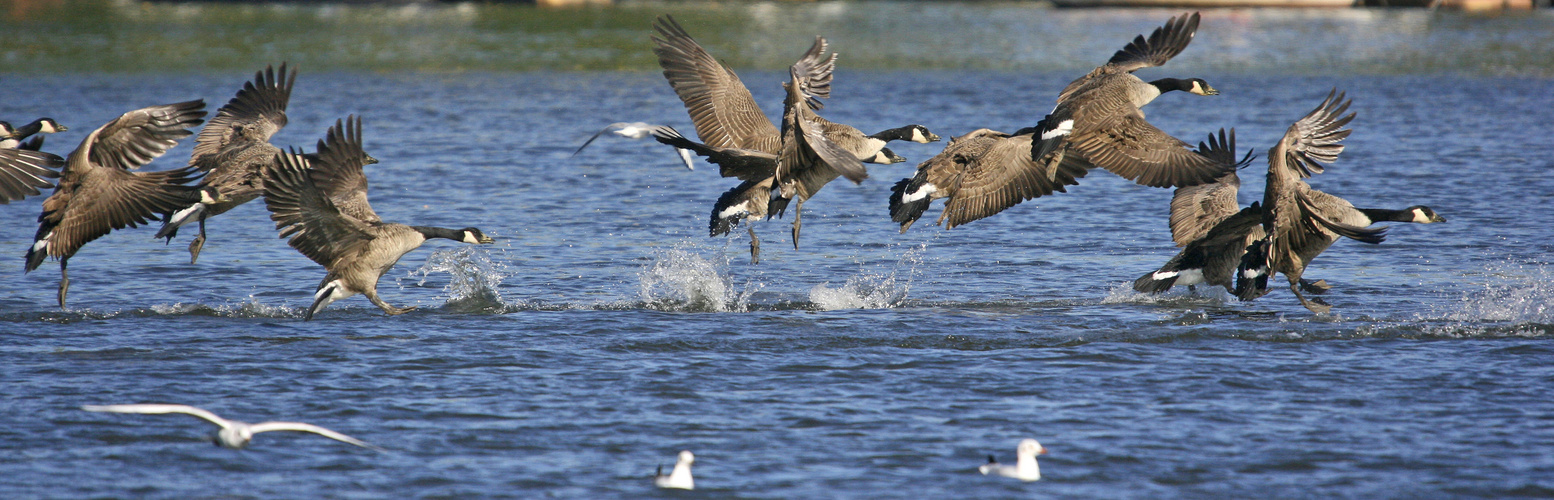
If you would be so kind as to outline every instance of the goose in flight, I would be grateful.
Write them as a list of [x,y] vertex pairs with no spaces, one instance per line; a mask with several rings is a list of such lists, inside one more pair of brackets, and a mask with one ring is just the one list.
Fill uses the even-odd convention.
[[491,244],[494,240],[475,228],[453,229],[425,226],[412,226],[381,221],[367,200],[367,180],[361,168],[372,160],[362,148],[361,121],[359,117],[348,117],[344,123],[338,121],[318,144],[318,151],[313,160],[295,151],[278,156],[276,164],[269,169],[265,183],[265,201],[281,237],[289,237],[288,244],[313,261],[325,267],[327,274],[319,284],[304,319],[308,320],[334,301],[361,293],[390,316],[417,309],[393,307],[378,296],[376,283],[402,256],[419,247],[430,238],[442,238],[472,244]]
[[[829,98],[831,77],[836,55],[825,56],[826,42],[821,36],[790,70],[790,81],[785,83],[784,115],[781,130],[763,113],[737,75],[710,55],[672,17],[665,15],[655,21],[654,49],[665,76],[688,111],[700,140],[699,144],[677,134],[654,134],[658,141],[698,153],[719,166],[722,177],[736,177],[744,183],[723,195],[713,209],[710,236],[723,234],[742,221],[752,221],[782,213],[793,197],[800,197],[800,204],[831,180],[843,175],[858,183],[868,174],[858,162],[887,164],[906,161],[885,146],[892,141],[933,142],[940,138],[920,125],[898,127],[870,135],[848,125],[828,121],[813,112],[823,107],[820,98]],[[759,262],[759,240],[750,227],[752,261]],[[785,166],[779,167],[790,138],[796,139]],[[801,223],[796,209],[794,225],[795,247]],[[815,155],[816,147],[826,151],[828,155]],[[771,192],[770,201],[758,199]],[[833,160],[841,165],[822,166]]]
[[86,405],[81,408],[86,411],[137,414],[183,414],[197,417],[220,427],[214,436],[215,445],[231,449],[241,449],[249,445],[256,433],[279,431],[310,432],[332,439],[381,452],[387,452],[383,448],[372,445],[352,437],[318,426],[306,423],[273,421],[254,424],[222,418],[209,411],[192,406],[175,404],[122,404],[118,405]]
[[259,197],[263,194],[265,173],[281,150],[270,143],[270,138],[288,123],[286,111],[296,75],[295,71],[289,72],[284,62],[278,72],[271,66],[256,73],[253,80],[245,83],[237,93],[205,126],[197,137],[189,165],[206,173],[199,186],[215,189],[224,201],[213,203],[194,203],[180,209],[167,218],[155,237],[171,241],[181,226],[198,221],[199,233],[188,245],[192,265],[196,261],[206,239],[206,220]]
[[64,309],[70,282],[67,271],[68,260],[87,243],[114,230],[143,224],[195,202],[215,202],[220,196],[215,190],[186,185],[198,178],[198,169],[189,167],[153,172],[132,172],[163,154],[181,139],[193,134],[188,129],[200,124],[205,113],[203,99],[139,109],[126,113],[91,132],[67,158],[54,192],[43,201],[38,230],[26,256],[25,271],[30,272],[40,266],[47,256],[60,260],[61,277],[58,290],[58,304]]
[[1191,41],[1199,25],[1199,13],[1171,18],[1147,37],[1138,36],[1103,65],[1067,85],[1061,92],[1056,107],[1035,128],[1031,155],[1051,179],[1065,159],[1073,155],[1090,166],[1105,169],[1139,184],[1153,187],[1188,186],[1211,182],[1231,170],[1229,166],[1193,153],[1188,144],[1165,133],[1146,121],[1141,108],[1166,92],[1181,91],[1204,96],[1218,95],[1217,91],[1201,78],[1165,78],[1147,82],[1132,74],[1139,69],[1161,66],[1184,50]]

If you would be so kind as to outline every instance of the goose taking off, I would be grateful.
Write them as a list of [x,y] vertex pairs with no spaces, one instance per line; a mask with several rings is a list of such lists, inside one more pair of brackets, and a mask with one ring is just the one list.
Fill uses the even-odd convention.
[[[616,122],[608,125],[593,135],[578,148],[571,156],[575,156],[598,138],[606,133],[612,133],[618,136],[633,139],[642,139],[650,136],[653,130],[665,126],[650,124],[643,122]],[[691,151],[683,148],[676,148],[677,153],[683,164],[690,170],[694,170],[694,162]]]
[[[654,49],[665,76],[686,107],[701,143],[693,142],[677,134],[654,134],[660,142],[697,152],[719,166],[722,177],[737,177],[745,183],[723,195],[720,200],[739,200],[739,204],[752,204],[748,209],[720,203],[714,207],[710,236],[723,234],[742,221],[753,221],[781,212],[793,195],[802,192],[805,199],[836,176],[823,169],[810,170],[817,156],[807,152],[793,159],[785,172],[790,195],[775,194],[771,209],[752,207],[766,202],[744,203],[760,196],[755,187],[781,190],[784,184],[776,179],[779,160],[784,154],[784,137],[798,137],[787,130],[802,114],[805,132],[822,138],[859,161],[886,164],[906,161],[884,146],[891,141],[933,142],[940,138],[921,125],[910,125],[867,135],[853,127],[828,121],[812,112],[821,107],[818,97],[827,97],[835,55],[824,59],[825,41],[821,37],[795,66],[804,65],[802,72],[790,67],[790,80],[784,87],[794,87],[797,79],[806,79],[800,92],[806,109],[800,112],[785,104],[784,129],[779,129],[761,110],[738,76],[711,56],[671,17],[665,14],[655,21]],[[752,261],[759,262],[759,241],[750,227]],[[851,162],[841,155],[832,159],[845,163]],[[796,213],[794,235],[798,234],[799,221]],[[790,88],[784,103],[794,99]],[[813,149],[808,142],[802,149]]]
[[392,307],[377,295],[377,282],[402,256],[420,246],[429,238],[443,238],[473,244],[488,244],[494,241],[475,228],[451,229],[382,222],[367,201],[367,180],[362,170],[370,158],[362,149],[360,117],[348,117],[344,123],[338,121],[328,132],[326,140],[320,140],[314,161],[295,152],[281,154],[268,172],[265,182],[265,200],[282,238],[289,237],[288,244],[327,270],[303,319],[308,320],[332,302],[361,293],[390,316],[416,309]]
[[57,301],[64,308],[69,285],[67,270],[68,260],[85,244],[116,229],[136,226],[197,201],[216,201],[219,195],[214,190],[185,185],[197,178],[199,171],[193,167],[153,172],[131,172],[163,154],[181,139],[193,134],[188,129],[200,124],[205,113],[203,99],[130,111],[90,133],[68,157],[55,190],[43,203],[39,227],[32,245],[27,251],[25,268],[28,273],[41,265],[45,257],[59,259],[61,272]]
[[[1342,128],[1355,115],[1341,116],[1350,104],[1331,94],[1322,105],[1292,126],[1269,154],[1268,190],[1282,192],[1284,216],[1272,214],[1268,198],[1238,211],[1236,197],[1240,181],[1234,173],[1225,175],[1217,183],[1178,189],[1172,201],[1170,224],[1174,240],[1184,249],[1158,270],[1144,275],[1134,282],[1135,290],[1147,293],[1161,293],[1174,286],[1204,284],[1222,287],[1248,301],[1266,293],[1268,233],[1266,221],[1273,217],[1276,226],[1283,226],[1281,240],[1297,247],[1293,252],[1295,258],[1281,262],[1277,270],[1300,268],[1285,275],[1304,306],[1316,312],[1325,312],[1331,308],[1318,299],[1306,300],[1298,291],[1321,294],[1329,288],[1324,281],[1309,282],[1301,278],[1305,265],[1342,236],[1379,244],[1384,229],[1363,229],[1378,222],[1434,223],[1447,221],[1427,206],[1417,205],[1400,210],[1355,208],[1346,200],[1311,188],[1293,174],[1296,168],[1314,173],[1323,171],[1319,162],[1333,162],[1344,147],[1338,144],[1350,131]],[[1216,148],[1223,154],[1234,155],[1234,132],[1227,139],[1222,130]],[[1216,144],[1215,136],[1210,136],[1210,146]]]
[[694,455],[688,450],[679,451],[676,463],[669,475],[662,474],[661,464],[655,474],[654,482],[657,487],[665,489],[675,489],[694,490],[694,481],[691,471],[691,467],[695,459]]
[[202,419],[220,427],[214,436],[214,443],[218,446],[233,449],[241,449],[249,445],[255,434],[274,431],[289,431],[314,433],[332,439],[381,452],[386,450],[351,437],[316,425],[296,422],[263,422],[255,424],[224,419],[206,410],[192,406],[173,404],[123,404],[119,405],[82,405],[83,410],[94,412],[125,413],[132,414],[184,414]]
[[1153,187],[1188,186],[1211,182],[1228,172],[1228,165],[1192,153],[1188,144],[1165,133],[1147,122],[1140,108],[1164,93],[1178,90],[1205,96],[1219,94],[1200,78],[1182,79],[1168,78],[1146,82],[1132,74],[1136,70],[1162,65],[1182,51],[1191,41],[1199,24],[1199,14],[1173,17],[1146,38],[1141,35],[1115,54],[1108,62],[1069,84],[1060,94],[1055,109],[1037,125],[1031,154],[1049,177],[1058,171],[1058,166],[1070,156],[1077,156],[1088,166],[1102,168],[1140,184]]
[[224,200],[216,203],[194,203],[180,209],[167,218],[155,237],[171,241],[181,226],[198,221],[200,234],[190,242],[188,249],[191,256],[191,264],[195,263],[206,240],[205,220],[262,196],[265,172],[281,150],[269,143],[269,139],[287,124],[286,110],[297,73],[287,71],[287,65],[283,62],[278,73],[272,66],[256,73],[253,81],[245,83],[235,96],[205,126],[198,136],[189,164],[206,173],[200,186],[214,188]]
[[1016,454],[1017,461],[1015,465],[999,464],[992,455],[988,455],[988,462],[978,468],[982,475],[996,475],[1013,478],[1027,482],[1041,480],[1041,475],[1036,456],[1047,454],[1047,450],[1035,439],[1024,439],[1018,444]]
[[942,152],[920,164],[915,176],[896,182],[889,199],[889,208],[893,221],[898,222],[903,233],[929,208],[934,199],[949,198],[936,224],[944,224],[947,229],[998,213],[1025,200],[1058,192],[1066,192],[1065,186],[1078,184],[1077,179],[1087,175],[1086,167],[1073,161],[1060,162],[1058,171],[1049,175],[1037,172],[1040,167],[1028,156],[1033,134],[1012,135],[984,128],[954,138]]

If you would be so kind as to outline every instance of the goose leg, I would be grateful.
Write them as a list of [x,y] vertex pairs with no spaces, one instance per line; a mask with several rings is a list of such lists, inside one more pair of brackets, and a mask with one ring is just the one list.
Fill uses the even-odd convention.
[[802,224],[801,221],[802,206],[806,199],[800,196],[794,209],[795,213],[795,218],[792,224],[792,236],[793,244],[795,249],[799,248],[798,243]]
[[61,274],[61,279],[59,285],[57,298],[61,309],[65,309],[68,290],[70,282],[67,271],[68,258],[60,260]]
[[1300,279],[1299,281],[1301,289],[1311,294],[1322,294],[1330,290],[1333,287],[1324,280],[1319,280],[1314,282],[1304,279]]
[[418,309],[414,306],[402,308],[395,307],[389,304],[380,298],[374,289],[370,289],[364,292],[364,293],[373,304],[379,307],[388,315],[397,315],[406,313]]
[[751,237],[750,248],[752,260],[752,264],[759,264],[760,242],[756,234],[753,229],[753,224],[748,224],[747,227],[750,237]]
[[191,255],[191,265],[195,264],[206,239],[205,222],[206,217],[202,211],[199,220],[199,235],[191,241],[187,249]]
[[1290,284],[1290,289],[1300,301],[1303,306],[1315,313],[1321,314],[1328,313],[1332,307],[1319,299],[1314,298],[1310,300],[1301,295],[1300,290],[1299,281],[1298,279]]

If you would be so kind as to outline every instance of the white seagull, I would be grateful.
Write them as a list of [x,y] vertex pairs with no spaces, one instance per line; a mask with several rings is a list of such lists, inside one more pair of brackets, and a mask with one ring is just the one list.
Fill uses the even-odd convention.
[[1036,456],[1048,453],[1046,449],[1035,439],[1024,439],[1017,445],[1017,463],[1012,466],[998,463],[990,454],[987,463],[979,467],[979,471],[984,475],[996,474],[1001,476],[1013,478],[1028,482],[1040,480],[1041,476]]
[[694,455],[688,450],[680,451],[677,461],[671,473],[667,475],[662,474],[662,466],[660,465],[655,475],[655,485],[660,488],[694,490],[694,482],[691,472],[691,466],[694,461]]
[[[652,131],[664,126],[640,122],[617,122],[606,126],[583,143],[573,154],[574,157],[600,136],[608,132],[612,132],[616,135],[632,139],[642,139],[650,136]],[[687,149],[676,148],[682,162],[689,170],[694,170],[693,153]]]
[[186,414],[200,418],[222,427],[215,435],[216,445],[234,449],[241,449],[248,445],[255,434],[270,431],[288,431],[309,432],[340,441],[382,452],[387,450],[334,431],[310,424],[294,422],[265,422],[254,424],[224,419],[206,410],[192,406],[172,404],[125,404],[121,405],[82,405],[83,410],[95,412],[129,413],[138,414]]

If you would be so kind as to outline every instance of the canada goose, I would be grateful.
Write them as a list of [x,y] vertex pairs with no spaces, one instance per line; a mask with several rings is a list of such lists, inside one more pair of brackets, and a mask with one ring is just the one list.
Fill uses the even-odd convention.
[[1061,162],[1054,175],[1036,174],[1036,166],[1028,152],[1034,137],[1029,133],[1014,135],[983,128],[952,139],[942,152],[920,164],[915,175],[897,182],[892,188],[889,205],[892,220],[900,224],[900,231],[904,233],[929,207],[933,199],[950,198],[935,224],[943,224],[947,229],[995,214],[1022,201],[1056,192],[1065,192],[1065,186],[1078,184],[1077,179],[1087,175],[1086,167],[1073,161]]
[[1017,446],[1015,465],[1007,465],[998,463],[992,455],[988,455],[988,462],[977,469],[984,475],[996,475],[1013,478],[1027,482],[1036,481],[1042,479],[1036,456],[1047,454],[1047,450],[1035,439],[1024,439]]
[[348,117],[344,124],[338,121],[328,132],[328,141],[319,141],[317,155],[312,160],[294,151],[278,155],[276,164],[269,169],[265,183],[265,201],[281,237],[290,237],[288,244],[329,271],[319,285],[304,319],[308,320],[334,301],[361,293],[391,316],[417,309],[393,307],[379,297],[376,289],[379,278],[405,254],[422,245],[428,238],[443,238],[473,244],[489,244],[495,241],[475,228],[453,229],[385,223],[374,213],[367,199],[367,183],[362,168],[370,159],[362,149],[360,117]]
[[87,243],[114,230],[146,223],[160,213],[169,213],[195,201],[213,201],[220,196],[213,190],[184,185],[198,178],[199,171],[194,166],[154,172],[131,172],[163,154],[181,139],[193,134],[188,129],[200,124],[205,113],[203,99],[138,109],[124,114],[90,133],[67,158],[57,188],[43,203],[35,240],[27,252],[25,269],[28,273],[40,266],[46,256],[60,261],[61,275],[58,292],[59,306],[65,307],[69,283],[67,271],[68,259]]
[[1193,154],[1188,144],[1165,133],[1147,122],[1140,108],[1164,93],[1178,90],[1206,96],[1219,94],[1200,78],[1181,79],[1169,78],[1146,82],[1133,75],[1135,70],[1162,65],[1181,52],[1193,38],[1199,23],[1199,14],[1173,17],[1146,38],[1140,35],[1103,65],[1069,84],[1060,94],[1055,109],[1036,126],[1035,134],[1041,139],[1032,144],[1031,153],[1051,179],[1067,156],[1078,156],[1090,166],[1102,168],[1142,185],[1154,187],[1187,186],[1210,182],[1227,172],[1227,165]]
[[[761,110],[735,73],[722,65],[694,40],[670,15],[658,17],[655,23],[654,49],[667,80],[685,105],[701,141],[700,148],[689,146],[690,140],[670,145],[695,151],[720,165],[720,175],[763,184],[766,177],[777,177],[779,157],[783,156],[785,129],[779,130]],[[829,97],[829,86],[835,55],[821,59],[827,43],[818,36],[811,48],[790,72],[790,81],[784,87],[793,87],[797,79],[814,80],[803,84],[811,90],[798,90],[807,108],[799,112],[787,103],[796,91],[790,88],[785,99],[784,127],[802,118],[808,133],[817,133],[860,161],[887,164],[906,160],[884,147],[889,141],[933,142],[939,138],[921,125],[910,125],[867,135],[853,127],[828,121],[812,112],[821,107],[819,97]],[[767,214],[780,213],[795,194],[806,199],[835,176],[822,169],[800,169],[800,162],[791,162],[791,166],[782,178],[791,182],[770,181],[771,187],[778,190],[773,207]],[[707,151],[722,151],[722,158],[736,158],[739,165],[719,163],[720,157]],[[758,243],[752,230],[752,260],[758,261]],[[796,213],[794,229],[795,237],[801,224]],[[793,72],[799,65],[806,65],[802,72]],[[668,145],[667,136],[656,136]],[[714,208],[715,215],[728,207]]]
[[[1302,304],[1315,312],[1325,312],[1331,308],[1317,299],[1306,300],[1298,290],[1320,295],[1329,288],[1324,281],[1309,282],[1301,278],[1306,263],[1343,235],[1370,243],[1380,243],[1384,229],[1363,229],[1380,221],[1430,223],[1446,221],[1427,206],[1418,205],[1399,210],[1354,208],[1348,201],[1314,189],[1289,173],[1297,168],[1315,173],[1323,171],[1319,162],[1332,162],[1344,147],[1336,144],[1348,135],[1349,129],[1340,130],[1355,115],[1341,116],[1349,104],[1331,93],[1321,106],[1296,123],[1269,153],[1268,191],[1284,198],[1285,210],[1282,215],[1273,212],[1268,198],[1238,211],[1236,197],[1240,181],[1234,173],[1228,174],[1215,183],[1178,189],[1172,201],[1171,227],[1174,241],[1184,249],[1158,270],[1144,275],[1134,282],[1135,290],[1148,293],[1164,292],[1173,286],[1204,284],[1221,286],[1246,301],[1265,294],[1269,262],[1268,220],[1285,227],[1280,240],[1298,247],[1294,252],[1299,264],[1286,260],[1274,270],[1285,273]],[[1208,146],[1220,155],[1234,156],[1234,131],[1227,139],[1222,129],[1217,142],[1211,134]]]
[[189,164],[206,173],[199,186],[214,188],[226,200],[218,203],[196,203],[183,207],[165,219],[164,224],[155,236],[170,241],[182,226],[197,221],[200,233],[188,245],[192,265],[196,262],[206,238],[205,220],[257,198],[263,194],[264,173],[281,150],[269,143],[269,139],[288,123],[286,111],[296,74],[288,71],[284,62],[277,73],[272,66],[256,73],[253,80],[245,83],[237,93],[205,126],[198,136]]
[[19,149],[0,149],[0,204],[7,204],[12,201],[18,201],[26,197],[41,194],[40,189],[54,187],[53,183],[47,179],[59,178],[57,170],[64,165],[64,160],[56,155],[33,150]]
[[[578,148],[571,156],[575,156],[599,137],[607,132],[611,132],[615,135],[632,139],[642,139],[650,136],[653,129],[663,126],[639,122],[616,122],[608,125],[593,135]],[[690,170],[694,170],[694,162],[691,151],[681,148],[677,148],[678,155],[684,165]]]
[[677,461],[670,474],[666,475],[662,473],[662,466],[660,465],[655,473],[655,486],[664,489],[675,489],[694,490],[694,479],[691,472],[691,467],[695,459],[693,454],[688,450],[681,450],[677,457]]
[[38,146],[42,145],[42,135],[36,136],[33,141],[29,143],[32,147],[24,147],[22,141],[36,134],[48,134],[68,131],[67,127],[59,124],[51,118],[44,117],[22,126],[14,128],[8,122],[0,121],[0,149],[26,149],[36,151]]
[[252,424],[245,422],[224,419],[206,410],[192,406],[175,404],[120,404],[116,405],[82,405],[84,411],[136,414],[183,414],[197,417],[220,427],[214,438],[214,445],[232,449],[241,449],[250,444],[255,434],[274,431],[289,431],[314,433],[331,439],[382,452],[387,450],[335,431],[311,424],[296,422],[281,422],[275,421]]

